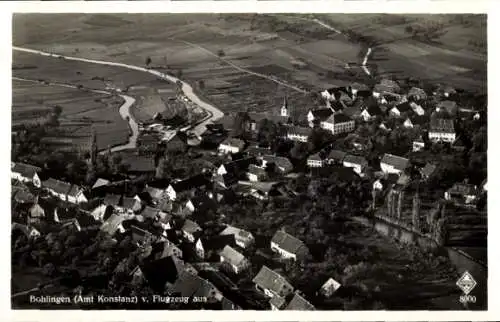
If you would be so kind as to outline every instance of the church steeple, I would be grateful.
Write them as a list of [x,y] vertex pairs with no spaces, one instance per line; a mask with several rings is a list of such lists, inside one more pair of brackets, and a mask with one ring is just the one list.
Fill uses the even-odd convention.
[[285,117],[289,117],[290,116],[288,104],[288,100],[286,94],[283,101],[283,104],[281,108],[281,116]]

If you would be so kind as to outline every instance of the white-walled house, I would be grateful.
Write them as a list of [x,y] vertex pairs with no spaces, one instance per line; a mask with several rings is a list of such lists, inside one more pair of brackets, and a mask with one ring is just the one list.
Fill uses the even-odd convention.
[[303,260],[309,252],[305,244],[300,240],[282,230],[276,232],[271,241],[271,250],[279,254],[283,259]]
[[22,182],[32,182],[36,187],[41,188],[41,181],[39,176],[42,170],[41,168],[27,164],[21,163],[11,163],[11,175],[12,179],[15,179]]
[[221,235],[234,235],[236,244],[240,247],[244,249],[246,249],[255,243],[255,239],[253,235],[249,232],[239,228],[231,226],[228,225],[220,234]]
[[88,202],[88,200],[85,195],[84,191],[81,187],[65,182],[51,178],[50,178],[42,183],[44,189],[54,196],[64,201],[72,203],[77,204]]
[[409,160],[405,158],[386,153],[383,157],[380,164],[381,168],[384,173],[388,173],[401,174],[409,165]]
[[232,154],[238,153],[242,151],[245,145],[245,142],[239,139],[235,138],[227,138],[221,143],[220,144],[218,148],[218,151],[223,154],[234,153]]
[[244,255],[240,253],[230,246],[226,245],[223,249],[220,254],[220,261],[222,264],[221,268],[226,269],[235,274],[239,274],[250,266],[250,262],[246,259]]
[[453,143],[456,139],[456,133],[453,120],[449,119],[433,118],[430,123],[430,127],[428,135],[430,140],[434,142],[438,142],[440,141]]
[[345,114],[340,113],[331,115],[328,119],[320,123],[321,128],[330,131],[333,135],[344,133],[352,132],[355,127],[355,121]]
[[344,168],[345,167],[352,168],[354,172],[355,172],[359,175],[361,175],[366,167],[368,166],[368,162],[364,157],[348,154],[344,157],[342,164],[343,163]]
[[268,297],[272,298],[276,296],[285,297],[292,293],[294,289],[292,285],[282,276],[264,265],[252,281],[255,285],[257,290],[261,291]]

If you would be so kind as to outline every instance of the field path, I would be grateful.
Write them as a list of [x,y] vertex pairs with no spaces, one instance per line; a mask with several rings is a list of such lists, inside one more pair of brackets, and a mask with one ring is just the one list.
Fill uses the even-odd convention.
[[184,43],[190,46],[195,47],[207,53],[212,56],[219,58],[222,61],[234,68],[242,72],[249,74],[254,75],[258,77],[267,79],[281,85],[294,90],[301,93],[307,93],[307,91],[296,86],[287,83],[280,80],[275,77],[262,74],[255,72],[239,66],[226,59],[223,58],[206,48],[194,43],[172,37],[171,39]]
[[[127,144],[119,145],[115,146],[111,148],[111,152],[115,152],[128,149],[132,149],[136,147],[139,130],[137,122],[133,118],[130,113],[130,107],[134,104],[136,100],[132,97],[127,95],[121,94],[117,94],[124,99],[124,103],[120,106],[119,111],[120,114],[124,120],[128,120],[129,125],[131,129],[132,133]],[[15,77],[13,75],[12,79],[20,81],[32,82],[37,83],[45,84],[49,86],[56,86],[69,88],[76,89],[83,89],[92,92],[102,94],[112,95],[116,95],[115,93],[107,91],[87,88],[66,83],[44,81]],[[99,153],[106,153],[108,150],[104,150]]]
[[[190,101],[204,109],[208,112],[209,116],[190,129],[193,133],[199,136],[206,130],[206,125],[224,116],[224,113],[214,106],[200,99],[194,92],[193,88],[187,83],[173,76],[154,70],[134,65],[100,60],[95,60],[77,57],[59,55],[38,50],[14,46],[13,45],[13,50],[46,56],[69,60],[112,66],[120,67],[134,70],[149,73],[169,82],[181,84],[183,93]],[[134,99],[128,96],[123,97],[126,101],[126,108],[120,108],[120,112],[123,117],[129,116],[129,120],[133,133],[138,134],[138,125],[130,114],[129,109],[131,105],[136,101]],[[127,147],[123,146],[119,146],[115,147],[115,151],[135,147],[135,143]],[[135,136],[136,141],[137,136]],[[125,97],[129,98],[128,100]]]

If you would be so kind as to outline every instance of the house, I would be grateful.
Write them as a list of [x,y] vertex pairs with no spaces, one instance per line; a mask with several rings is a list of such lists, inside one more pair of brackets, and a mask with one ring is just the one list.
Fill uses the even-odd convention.
[[477,186],[471,184],[463,183],[455,183],[452,187],[445,192],[445,199],[461,204],[469,205],[474,203],[477,199],[479,194]]
[[407,94],[408,98],[412,99],[416,101],[425,99],[427,98],[427,94],[423,89],[416,87],[412,87],[408,92]]
[[347,154],[343,151],[339,150],[331,150],[326,159],[326,163],[331,164],[342,164],[344,159]]
[[164,143],[166,152],[167,151],[171,154],[178,154],[186,152],[186,151],[188,147],[188,142],[189,140],[186,134],[182,132],[178,131],[175,135],[175,136],[171,138]]
[[13,197],[14,201],[20,204],[29,204],[35,202],[36,197],[29,191],[27,190],[21,189],[17,187],[13,187],[11,196]]
[[351,119],[348,115],[340,113],[341,114],[335,114],[331,115],[328,119],[320,123],[320,126],[324,129],[330,131],[333,135],[344,133],[352,132],[355,127],[355,123],[353,119]]
[[54,196],[60,199],[71,203],[78,204],[83,203],[88,201],[84,193],[83,189],[76,185],[72,185],[72,184],[51,178],[50,178],[43,182],[44,189]]
[[23,182],[32,182],[36,187],[40,188],[41,186],[40,173],[41,175],[42,170],[41,168],[27,164],[21,163],[14,163],[11,167],[11,178]]
[[312,168],[315,167],[322,167],[324,164],[324,160],[320,157],[319,152],[308,157],[307,161],[307,165]]
[[363,173],[365,169],[368,165],[368,161],[363,157],[355,155],[350,154],[346,154],[342,162],[344,167],[352,168],[359,176]]
[[174,283],[170,285],[167,282],[167,294],[172,296],[176,296],[180,298],[185,298],[187,302],[189,299],[194,297],[199,298],[203,298],[203,300],[210,303],[222,301],[223,295],[212,283],[189,271],[185,270]]
[[148,185],[145,186],[143,193],[146,193],[152,202],[156,203],[166,197],[166,193],[165,189],[162,189],[158,188]]
[[360,92],[370,92],[370,95],[372,95],[370,89],[366,84],[363,84],[356,82],[353,83],[349,85],[351,86],[348,86],[349,91],[351,92],[353,96],[359,96]]
[[436,142],[454,142],[456,138],[456,134],[453,120],[449,119],[437,118],[432,118],[430,123],[429,134],[428,132],[429,140]]
[[275,169],[277,169],[281,174],[285,174],[290,173],[293,169],[293,165],[289,159],[285,157],[276,156],[270,155],[264,155],[262,158],[262,162],[264,167],[267,167],[269,163],[274,164]]
[[241,192],[239,194],[250,196],[259,200],[267,200],[270,196],[274,196],[277,191],[277,187],[281,184],[278,182],[273,182],[269,181],[263,182],[238,181],[238,187]]
[[275,311],[284,309],[286,305],[286,300],[284,297],[278,296],[273,296],[269,301],[270,307],[271,305],[271,310]]
[[195,242],[196,238],[201,234],[202,230],[200,226],[196,223],[188,219],[184,222],[184,223],[181,229],[183,237],[187,239],[187,240],[191,242]]
[[433,164],[429,163],[428,163],[421,169],[420,170],[421,177],[423,180],[427,180],[432,177],[432,176],[435,172],[437,168],[437,166]]
[[341,286],[342,285],[332,278],[329,278],[323,285],[318,292],[321,295],[327,298],[331,297]]
[[103,200],[103,204],[107,206],[118,207],[119,207],[121,199],[121,197],[120,195],[112,194],[106,194]]
[[113,236],[118,230],[121,234],[125,232],[125,229],[122,224],[125,219],[126,218],[122,215],[116,214],[112,214],[109,218],[105,220],[103,224],[101,225],[100,230],[106,233],[111,236]]
[[94,190],[106,187],[110,185],[112,183],[109,180],[101,178],[98,178],[95,182],[93,186],[92,185],[91,190]]
[[151,249],[150,258],[157,260],[169,257],[174,257],[179,259],[183,259],[183,254],[182,250],[178,247],[171,241],[167,239],[167,240],[154,243],[151,245]]
[[219,153],[225,154],[232,153],[234,154],[243,151],[243,150],[245,146],[245,142],[239,139],[235,138],[227,138],[219,145],[218,149]]
[[425,143],[422,137],[423,136],[419,136],[419,137],[414,140],[413,139],[412,150],[413,152],[417,152],[423,150],[425,147]]
[[409,102],[405,102],[394,106],[391,110],[390,108],[389,115],[390,115],[394,117],[402,117],[411,115],[413,112],[413,110]]
[[405,119],[403,126],[407,128],[422,127],[426,125],[428,121],[428,120],[427,116],[423,115],[419,115],[413,114]]
[[286,139],[293,141],[303,142],[307,143],[310,136],[312,132],[312,128],[308,127],[292,126],[286,126],[286,133],[285,135]]
[[257,274],[252,281],[255,285],[257,290],[261,291],[267,296],[271,298],[277,296],[281,297],[285,297],[293,292],[293,287],[285,278],[274,271],[270,269],[264,265]]
[[26,225],[14,222],[11,226],[11,230],[13,231],[18,230],[24,234],[29,240],[35,240],[41,236],[41,234],[39,230],[38,230],[34,227],[30,225]]
[[363,109],[360,115],[361,117],[364,121],[368,121],[373,119],[377,117],[377,116],[381,116],[383,113],[383,112],[378,105],[372,105]]
[[266,180],[267,176],[267,173],[265,168],[257,166],[253,164],[251,164],[248,169],[247,176],[248,180],[256,182],[257,181],[261,181]]
[[102,222],[107,219],[113,214],[115,210],[114,207],[101,204],[92,210],[90,214],[95,220]]
[[386,153],[383,157],[380,164],[381,168],[384,173],[390,173],[401,174],[409,165],[409,160],[405,158]]
[[136,198],[127,197],[123,197],[120,207],[117,207],[117,210],[122,212],[126,212],[130,214],[133,214],[140,211],[141,210],[143,206],[141,201],[136,199]]
[[235,274],[239,274],[244,270],[249,267],[250,263],[245,257],[245,256],[240,253],[230,246],[226,245],[220,254],[220,261],[222,264],[222,268],[227,270]]
[[286,310],[302,311],[311,310],[315,310],[315,307],[301,296],[298,292],[295,292],[294,296],[285,309]]
[[425,111],[422,106],[414,102],[409,102],[410,106],[415,114],[420,116],[425,115]]
[[300,240],[282,230],[278,230],[273,237],[271,241],[271,250],[277,253],[283,258],[287,259],[289,258],[295,260],[302,260],[306,257],[309,252],[305,244]]
[[217,168],[216,173],[218,175],[226,175],[228,174],[237,176],[238,175],[243,173],[247,171],[250,165],[256,163],[256,157],[247,157],[249,158],[244,158],[235,160],[221,165]]
[[347,97],[347,95],[342,95],[340,99],[340,101],[326,101],[326,108],[331,110],[333,112],[331,113],[336,113],[341,112],[344,108],[345,101],[352,101],[350,97]]
[[92,216],[85,214],[81,214],[76,217],[75,225],[78,231],[81,231],[96,230],[100,228],[101,224],[100,222],[95,220]]
[[322,122],[327,120],[334,112],[331,108],[323,108],[321,109],[309,110],[308,114],[307,115],[307,119],[310,126],[313,127],[316,122],[319,124]]
[[248,248],[255,243],[255,239],[254,237],[250,232],[231,226],[228,225],[220,234],[221,235],[234,235],[236,245],[244,249]]
[[188,192],[194,189],[204,187],[209,185],[210,183],[205,174],[203,173],[184,179],[174,182],[169,185],[166,190],[166,195],[172,200],[176,200],[180,193]]
[[235,238],[234,235],[216,235],[212,236],[204,236],[198,239],[195,244],[195,251],[198,257],[202,259],[212,259],[215,254],[218,260],[219,258],[219,253],[227,246],[236,246]]
[[80,187],[76,185],[72,185],[70,190],[67,195],[67,201],[74,204],[79,204],[88,202],[88,200],[86,196],[85,195],[83,188]]
[[435,112],[442,112],[446,113],[451,116],[456,116],[459,110],[458,111],[458,106],[456,102],[454,101],[446,100],[438,103],[435,110],[437,111]]

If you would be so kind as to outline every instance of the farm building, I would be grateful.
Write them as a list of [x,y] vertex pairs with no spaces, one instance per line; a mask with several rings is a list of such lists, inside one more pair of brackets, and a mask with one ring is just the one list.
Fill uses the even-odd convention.
[[282,230],[276,232],[271,241],[271,250],[277,253],[283,258],[289,258],[295,260],[301,260],[305,258],[309,252],[305,244],[300,240]]

